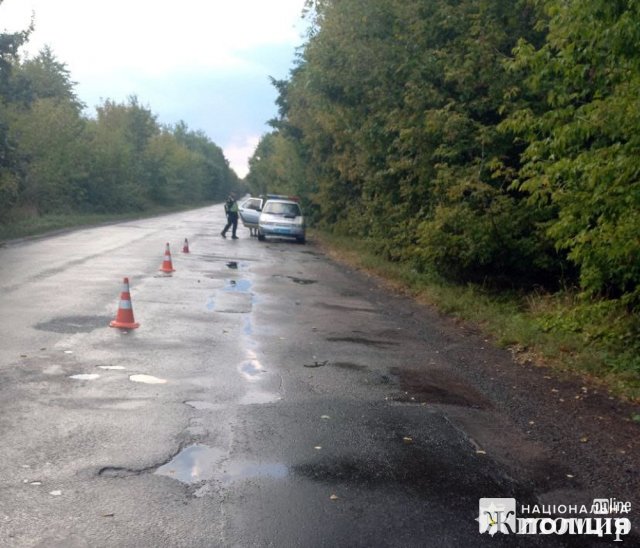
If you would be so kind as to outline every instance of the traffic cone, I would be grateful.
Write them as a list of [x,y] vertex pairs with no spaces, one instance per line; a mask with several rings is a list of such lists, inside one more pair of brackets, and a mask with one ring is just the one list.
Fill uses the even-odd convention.
[[187,238],[185,238],[183,248],[183,253],[190,253],[189,248],[189,246]]
[[171,256],[169,243],[167,243],[165,248],[164,259],[161,267],[159,270],[165,273],[170,273],[175,271],[172,265],[172,261]]
[[125,276],[123,283],[116,319],[110,322],[110,327],[126,329],[133,329],[138,328],[140,324],[135,322],[133,312],[129,287],[129,280]]

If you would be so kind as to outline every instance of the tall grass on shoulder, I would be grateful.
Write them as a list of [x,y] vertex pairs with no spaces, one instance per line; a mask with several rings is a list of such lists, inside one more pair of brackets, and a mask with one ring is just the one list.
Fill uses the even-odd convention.
[[616,301],[595,300],[587,301],[568,289],[552,295],[541,291],[522,293],[510,291],[498,292],[475,285],[459,285],[450,283],[430,273],[419,273],[407,263],[391,262],[375,252],[368,241],[315,231],[315,236],[333,258],[379,276],[394,288],[457,318],[476,324],[499,345],[511,349],[517,362],[527,359],[563,371],[570,371],[587,376],[616,395],[635,401],[640,401],[640,318],[629,313]]

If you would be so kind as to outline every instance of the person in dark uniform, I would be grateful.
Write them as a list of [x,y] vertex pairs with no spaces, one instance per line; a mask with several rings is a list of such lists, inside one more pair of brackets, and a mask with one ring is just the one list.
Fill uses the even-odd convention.
[[234,192],[231,192],[224,205],[226,216],[227,214],[227,223],[221,233],[222,238],[226,238],[226,233],[230,227],[232,229],[232,239],[238,239],[236,234],[238,222],[238,205],[235,196]]

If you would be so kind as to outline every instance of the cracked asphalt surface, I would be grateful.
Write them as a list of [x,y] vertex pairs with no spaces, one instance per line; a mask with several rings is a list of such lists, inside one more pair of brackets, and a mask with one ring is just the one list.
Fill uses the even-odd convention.
[[[32,547],[215,546],[598,546],[611,544],[613,538],[479,535],[477,520],[480,497],[516,498],[519,504],[590,504],[594,497],[632,501],[631,523],[637,528],[640,482],[638,450],[640,425],[628,419],[639,411],[576,379],[563,377],[529,363],[521,364],[469,326],[460,325],[387,289],[375,279],[329,260],[321,247],[274,240],[261,243],[239,228],[240,241],[224,240],[217,235],[224,224],[222,205],[199,210],[11,243],[0,249],[0,546]],[[129,276],[137,330],[123,331],[107,327],[117,310],[121,281]],[[170,277],[159,272],[166,242],[170,242],[175,272]],[[191,253],[180,252],[187,237]],[[624,543],[639,542],[634,532]]]

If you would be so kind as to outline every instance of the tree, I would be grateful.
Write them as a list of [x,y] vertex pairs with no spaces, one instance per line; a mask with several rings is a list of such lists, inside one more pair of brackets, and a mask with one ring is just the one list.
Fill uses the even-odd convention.
[[[14,65],[17,61],[19,48],[27,41],[32,28],[32,23],[27,30],[14,33],[0,33],[0,224],[5,221],[10,211],[17,202],[19,194],[19,176],[12,153],[13,146],[8,137],[9,121],[7,115],[7,105],[12,99],[11,73]],[[3,1],[0,0],[0,8]]]
[[637,107],[640,91],[640,5],[632,0],[587,0],[580,2],[548,1],[540,5],[540,20],[547,22],[547,41],[541,47],[523,40],[519,44],[511,67],[514,72],[522,72],[526,79],[512,102],[513,110],[504,128],[519,135],[526,144],[521,171],[514,187],[529,194],[531,207],[553,207],[556,213],[546,226],[559,249],[567,251],[571,260],[580,268],[580,280],[584,292],[618,298],[630,308],[640,308],[640,224],[637,220],[640,209],[640,113]]

